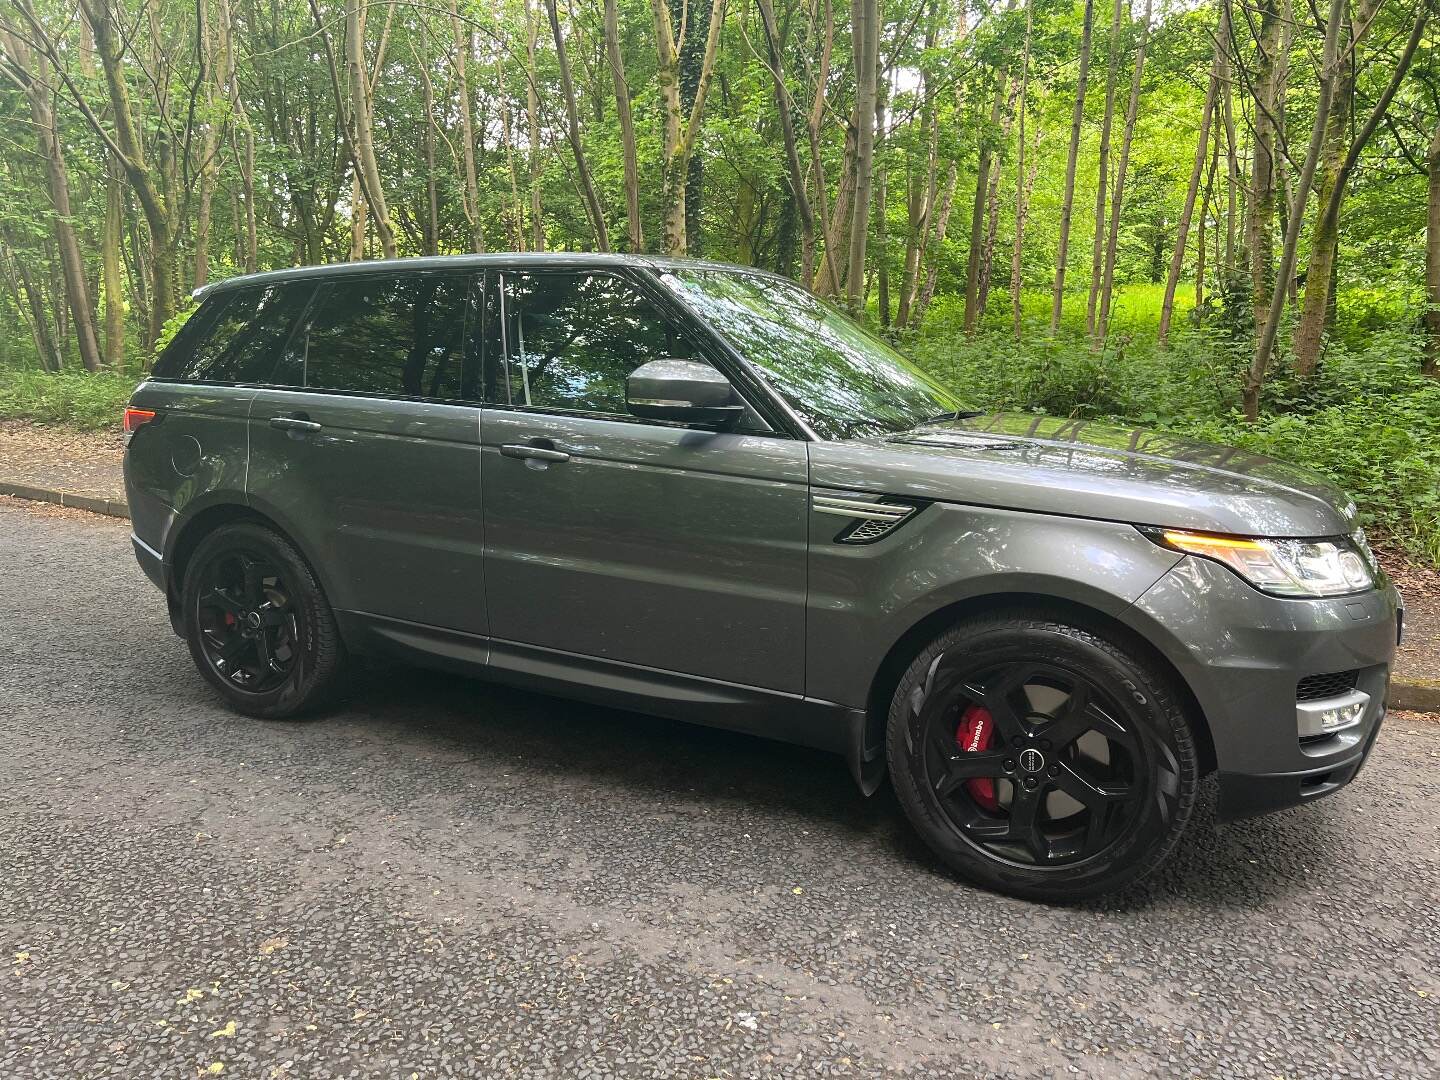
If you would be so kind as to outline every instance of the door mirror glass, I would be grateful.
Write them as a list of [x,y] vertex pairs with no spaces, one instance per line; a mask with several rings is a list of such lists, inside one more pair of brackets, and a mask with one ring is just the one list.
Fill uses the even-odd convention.
[[745,406],[725,376],[707,364],[681,359],[662,359],[649,362],[635,369],[627,379],[627,405],[629,413],[642,418],[719,428],[731,426],[745,413]]

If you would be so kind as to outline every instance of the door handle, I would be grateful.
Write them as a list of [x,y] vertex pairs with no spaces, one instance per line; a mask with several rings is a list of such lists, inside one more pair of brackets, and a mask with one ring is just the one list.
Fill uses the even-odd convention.
[[515,458],[537,460],[547,462],[562,462],[570,460],[570,453],[544,446],[517,444],[505,444],[500,446],[500,453],[504,456]]
[[301,417],[276,416],[270,418],[269,423],[272,428],[300,432],[316,432],[322,430],[323,424]]

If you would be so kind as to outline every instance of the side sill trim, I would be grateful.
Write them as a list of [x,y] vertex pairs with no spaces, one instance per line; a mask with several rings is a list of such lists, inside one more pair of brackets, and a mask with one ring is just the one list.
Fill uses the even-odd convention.
[[373,651],[421,665],[617,708],[785,741],[851,757],[855,716],[863,712],[839,704],[771,690],[730,683],[419,624],[365,612],[336,611],[347,645],[359,652]]

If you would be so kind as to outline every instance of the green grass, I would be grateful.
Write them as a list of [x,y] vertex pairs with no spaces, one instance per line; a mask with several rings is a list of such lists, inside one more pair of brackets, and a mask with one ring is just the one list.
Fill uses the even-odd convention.
[[46,373],[33,369],[0,368],[0,418],[26,420],[47,424],[63,424],[82,431],[94,431],[117,427],[121,422],[125,405],[140,379],[136,375],[104,372],[93,374],[81,371]]

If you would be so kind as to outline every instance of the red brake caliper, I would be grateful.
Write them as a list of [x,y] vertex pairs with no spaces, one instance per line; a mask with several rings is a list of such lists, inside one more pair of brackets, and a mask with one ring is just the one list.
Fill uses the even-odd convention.
[[[994,722],[989,712],[980,706],[971,705],[963,712],[956,734],[956,743],[963,752],[981,752],[991,748],[994,735]],[[979,806],[988,811],[998,811],[998,804],[994,781],[989,778],[975,778],[965,782],[966,790]]]

